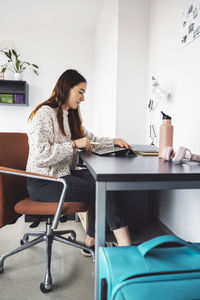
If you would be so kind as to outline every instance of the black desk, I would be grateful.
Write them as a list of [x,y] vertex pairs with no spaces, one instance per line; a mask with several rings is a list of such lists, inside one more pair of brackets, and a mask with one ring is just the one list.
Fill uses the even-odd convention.
[[156,190],[179,189],[200,189],[200,163],[191,162],[182,164],[178,164],[171,162],[166,162],[156,157],[145,156],[129,157],[115,157],[114,155],[101,157],[91,153],[83,152],[80,155],[82,160],[83,160],[96,181],[96,254],[95,267],[95,299],[99,300],[98,273],[98,246],[104,246],[105,242],[105,211],[106,191],[129,190]]

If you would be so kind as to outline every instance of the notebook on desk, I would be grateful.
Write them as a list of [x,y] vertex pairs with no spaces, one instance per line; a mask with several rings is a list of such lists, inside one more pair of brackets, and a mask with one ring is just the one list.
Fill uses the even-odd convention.
[[159,151],[157,146],[153,145],[143,144],[133,144],[132,147],[133,145],[133,149],[137,154],[144,155],[149,155],[156,156],[158,155],[158,151]]

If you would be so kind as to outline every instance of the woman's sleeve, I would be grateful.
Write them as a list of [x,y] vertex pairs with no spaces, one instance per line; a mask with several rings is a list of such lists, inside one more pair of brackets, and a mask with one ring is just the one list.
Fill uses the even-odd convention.
[[52,109],[48,107],[41,107],[37,112],[32,121],[32,128],[29,135],[29,140],[30,154],[35,161],[36,165],[39,167],[49,167],[60,162],[65,159],[71,158],[73,154],[73,150],[72,146],[70,142],[66,142],[60,143],[55,142],[55,137],[54,126],[53,117],[52,113]]
[[95,142],[102,143],[103,146],[108,147],[114,146],[114,140],[112,138],[106,137],[102,137],[100,138],[95,136],[93,133],[89,132],[84,128],[84,133],[86,138],[87,137],[90,141]]

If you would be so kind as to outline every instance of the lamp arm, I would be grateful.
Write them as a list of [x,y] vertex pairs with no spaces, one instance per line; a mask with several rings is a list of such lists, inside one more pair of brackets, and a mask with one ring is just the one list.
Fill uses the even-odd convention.
[[154,145],[155,145],[155,142],[157,145],[157,135],[155,123],[154,116],[154,107],[149,111],[150,119],[150,123],[149,127],[150,131],[149,133],[151,141],[151,144]]

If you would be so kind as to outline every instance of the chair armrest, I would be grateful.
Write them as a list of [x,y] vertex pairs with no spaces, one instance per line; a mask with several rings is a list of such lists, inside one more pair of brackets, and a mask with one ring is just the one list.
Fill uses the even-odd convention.
[[50,176],[35,173],[27,172],[22,170],[4,167],[2,166],[0,166],[0,173],[11,175],[21,176],[25,177],[41,179],[43,180],[56,181],[60,182],[63,184],[63,188],[58,204],[54,218],[51,226],[53,230],[57,228],[59,221],[60,216],[62,211],[62,208],[64,200],[65,192],[66,194],[67,185],[66,181],[62,178],[61,178]]
[[6,174],[22,176],[26,177],[42,179],[57,181],[58,178],[56,177],[50,176],[34,173],[29,172],[17,169],[9,168],[1,166],[0,167],[0,173],[4,173]]

